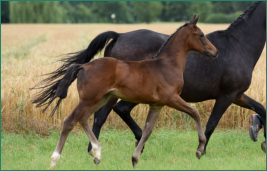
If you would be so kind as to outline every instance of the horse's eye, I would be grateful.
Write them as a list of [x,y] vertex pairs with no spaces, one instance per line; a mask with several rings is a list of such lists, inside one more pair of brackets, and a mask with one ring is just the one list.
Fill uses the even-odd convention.
[[201,34],[200,37],[204,37],[204,34]]

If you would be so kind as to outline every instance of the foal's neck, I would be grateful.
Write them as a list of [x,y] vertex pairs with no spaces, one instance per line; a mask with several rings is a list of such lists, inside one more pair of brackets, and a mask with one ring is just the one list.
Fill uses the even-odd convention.
[[158,56],[158,59],[160,59],[174,66],[183,72],[184,71],[187,55],[190,50],[188,46],[187,45],[187,40],[188,34],[184,34],[184,32],[179,30],[171,37],[171,38],[167,43]]

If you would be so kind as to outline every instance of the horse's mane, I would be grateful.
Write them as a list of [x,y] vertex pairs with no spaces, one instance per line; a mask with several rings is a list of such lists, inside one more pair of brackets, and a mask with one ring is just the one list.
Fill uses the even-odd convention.
[[160,49],[158,51],[154,57],[151,58],[154,59],[158,57],[158,56],[169,41],[173,36],[175,34],[183,27],[189,24],[187,23],[183,25],[179,28],[172,34],[171,35],[162,45]]
[[261,1],[257,1],[259,2],[256,2],[253,4],[239,16],[235,21],[231,23],[229,27],[226,29],[229,30],[230,29],[242,20],[242,19],[246,14],[257,6]]

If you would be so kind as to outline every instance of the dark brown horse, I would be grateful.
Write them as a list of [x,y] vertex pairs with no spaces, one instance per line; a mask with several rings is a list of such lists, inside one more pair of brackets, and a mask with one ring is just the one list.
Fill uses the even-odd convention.
[[[220,53],[219,58],[215,60],[209,60],[203,55],[197,52],[189,52],[187,60],[184,75],[184,85],[180,96],[187,102],[201,102],[206,100],[215,99],[216,101],[206,126],[205,134],[207,139],[205,151],[209,140],[224,113],[232,103],[245,108],[252,110],[260,115],[264,131],[264,136],[266,140],[266,111],[264,106],[244,93],[249,87],[251,82],[253,70],[257,62],[260,57],[266,41],[266,1],[260,1],[255,3],[250,7],[225,30],[217,31],[207,34],[207,38],[214,44]],[[111,40],[105,49],[104,55],[118,59],[134,61],[138,61],[152,58],[161,46],[169,37],[169,35],[159,33],[148,30],[137,30],[125,33],[118,33],[111,31],[105,32],[97,36],[89,45],[87,49],[64,60],[65,64],[84,63],[89,61],[93,58],[95,54],[103,49],[106,43]],[[141,139],[142,131],[132,118],[130,114],[131,110],[138,104],[121,100],[117,103],[117,99],[110,98],[107,104],[95,113],[94,118],[93,132],[98,139],[100,130],[112,108],[117,113],[130,128],[138,141]],[[264,152],[266,151],[266,143],[264,140],[261,145]],[[91,146],[89,146],[87,151],[91,151]],[[64,71],[64,65],[61,69]]]
[[[153,59],[145,60],[137,62],[119,60],[112,58],[104,58],[98,59],[86,64],[76,64],[68,68],[63,79],[59,80],[58,85],[55,90],[55,96],[60,98],[55,108],[59,105],[62,99],[66,97],[68,88],[73,81],[77,78],[77,87],[79,95],[79,103],[72,113],[65,118],[62,131],[56,148],[51,158],[51,169],[55,166],[60,157],[66,138],[78,121],[81,125],[92,143],[92,154],[97,165],[100,161],[101,155],[101,148],[100,144],[93,133],[88,123],[88,117],[93,113],[104,105],[108,100],[111,95],[131,102],[149,104],[150,107],[141,139],[132,157],[133,166],[136,166],[142,149],[144,145],[151,133],[157,117],[160,112],[161,108],[165,105],[187,113],[195,120],[199,139],[199,145],[196,154],[199,159],[203,155],[206,139],[202,128],[199,114],[197,110],[189,105],[179,96],[183,86],[183,73],[185,68],[186,58],[189,51],[197,51],[203,54],[207,55],[211,58],[215,58],[218,54],[217,50],[204,35],[202,31],[195,25],[199,18],[194,17],[192,20],[178,29],[163,46],[159,54]],[[43,103],[42,94],[38,100]]]

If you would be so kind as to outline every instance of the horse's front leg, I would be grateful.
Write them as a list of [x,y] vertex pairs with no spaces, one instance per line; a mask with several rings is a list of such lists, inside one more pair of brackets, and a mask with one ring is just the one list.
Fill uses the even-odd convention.
[[[244,107],[248,109],[250,109],[254,111],[260,115],[262,124],[263,124],[264,132],[265,141],[261,143],[261,147],[264,152],[266,153],[266,110],[261,104],[244,94],[240,94],[242,95],[238,95],[234,101],[234,103],[242,107]],[[256,130],[253,130],[252,133],[254,136],[252,137],[256,137],[254,139],[255,142],[258,139],[257,134],[259,130],[258,131],[256,127]],[[252,129],[251,127],[250,130]]]
[[198,113],[197,109],[196,109],[192,107],[188,104],[177,94],[175,95],[174,95],[166,105],[170,107],[174,108],[180,111],[184,112],[188,114],[195,120],[198,133],[199,141],[199,145],[197,149],[196,154],[196,155],[199,160],[204,153],[204,149],[206,141],[206,138],[202,128],[200,117],[199,113]]
[[155,124],[157,118],[161,110],[162,106],[154,106],[150,105],[149,113],[148,113],[145,125],[141,139],[138,144],[134,153],[132,157],[132,161],[133,167],[137,166],[139,157],[145,143],[148,139],[152,132],[152,130]]

